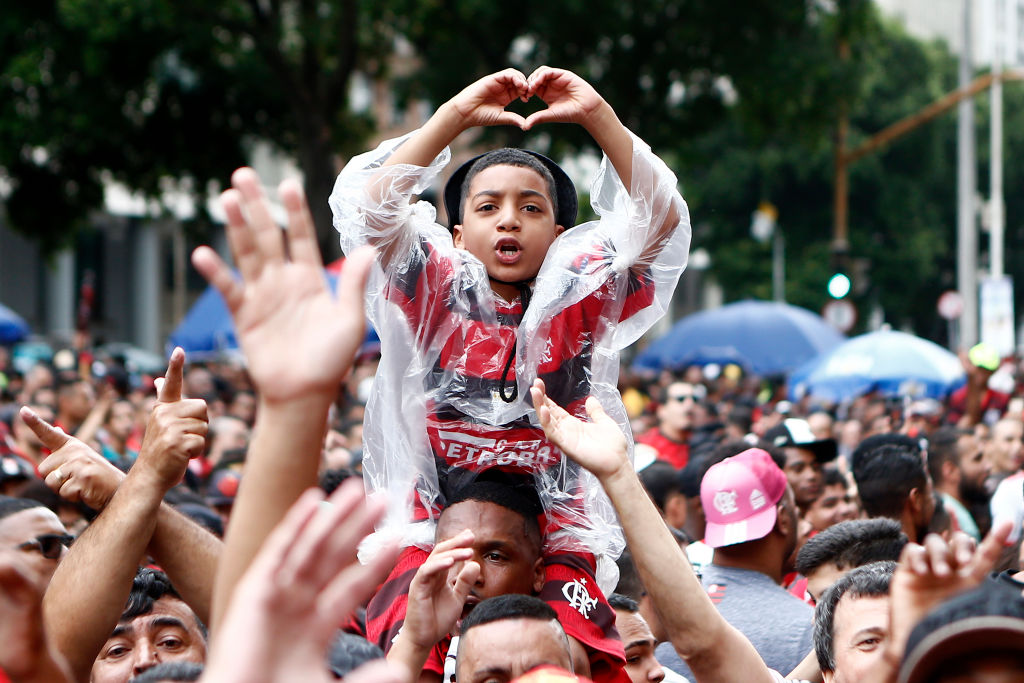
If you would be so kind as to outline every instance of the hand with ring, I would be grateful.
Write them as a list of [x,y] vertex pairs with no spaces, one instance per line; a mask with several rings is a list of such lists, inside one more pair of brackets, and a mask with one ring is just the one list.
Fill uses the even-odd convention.
[[26,425],[31,428],[51,453],[39,466],[38,470],[47,485],[64,499],[73,502],[81,501],[95,510],[102,510],[110,500],[125,475],[96,451],[80,440],[49,424],[27,407],[23,407],[20,414]]

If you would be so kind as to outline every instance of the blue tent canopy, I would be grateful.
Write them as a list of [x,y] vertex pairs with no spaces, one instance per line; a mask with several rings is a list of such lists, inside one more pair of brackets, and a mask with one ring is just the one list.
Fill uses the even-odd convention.
[[[201,360],[237,351],[239,347],[233,322],[224,299],[213,286],[208,286],[169,337],[165,349],[167,357],[176,346],[181,346],[190,360]],[[379,338],[374,330],[368,326],[364,345],[379,344]],[[336,283],[336,276],[328,273],[326,277],[333,291]]]
[[678,322],[663,336],[655,341],[637,356],[633,367],[644,370],[680,369],[690,365],[722,364],[735,363],[752,373],[768,376],[788,373],[808,360],[839,345],[845,338],[814,312],[785,303],[745,300],[687,316]]

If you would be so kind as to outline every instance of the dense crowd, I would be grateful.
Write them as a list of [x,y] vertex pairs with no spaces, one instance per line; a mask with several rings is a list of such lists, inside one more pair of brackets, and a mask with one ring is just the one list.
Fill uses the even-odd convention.
[[[245,358],[192,363],[176,348],[160,378],[82,346],[18,371],[8,350],[0,350],[0,675],[10,681],[402,681],[784,681],[1013,681],[1024,676],[1024,606],[1020,532],[1024,517],[1024,405],[990,387],[999,362],[980,350],[964,356],[967,385],[943,401],[861,395],[837,405],[785,401],[785,385],[734,366],[681,368],[648,378],[619,371],[617,352],[651,325],[682,270],[689,234],[687,212],[669,171],[578,75],[543,67],[528,78],[511,69],[474,83],[436,113],[422,130],[349,162],[331,200],[348,259],[337,294],[325,286],[311,219],[296,182],[279,188],[290,219],[284,232],[272,220],[255,173],[240,168],[222,199],[239,280],[209,247],[196,250],[193,265],[225,296]],[[467,162],[445,189],[451,234],[409,202],[444,165],[450,140],[469,127],[502,123],[525,127],[549,121],[580,123],[608,155],[594,193],[600,219],[575,227],[575,191],[556,165],[541,156],[505,149]],[[504,110],[510,100],[536,96],[550,107],[526,120]],[[365,310],[381,334],[382,348],[362,347]]]

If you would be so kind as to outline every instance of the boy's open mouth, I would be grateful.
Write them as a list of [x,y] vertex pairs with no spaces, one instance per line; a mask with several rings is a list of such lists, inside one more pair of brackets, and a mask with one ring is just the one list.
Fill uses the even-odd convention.
[[498,259],[502,264],[509,265],[515,264],[520,258],[522,251],[521,246],[516,239],[509,237],[503,237],[496,242],[495,249],[496,255]]

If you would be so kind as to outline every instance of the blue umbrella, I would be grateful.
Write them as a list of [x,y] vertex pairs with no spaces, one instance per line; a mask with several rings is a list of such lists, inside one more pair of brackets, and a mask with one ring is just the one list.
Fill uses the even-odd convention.
[[[165,349],[167,356],[177,346],[181,346],[190,360],[201,360],[232,352],[236,352],[239,348],[234,325],[224,299],[213,286],[208,286],[169,337]],[[368,327],[367,336],[363,345],[379,343],[379,338],[374,330]],[[327,273],[325,276],[332,290],[335,290],[337,275]]]
[[850,339],[832,351],[824,354],[794,371],[789,380],[790,395],[795,401],[806,395],[837,402],[874,391],[890,397],[943,398],[965,382],[965,373],[958,357],[941,346],[907,333],[884,329]]
[[662,337],[655,341],[637,356],[633,366],[640,369],[680,369],[689,365],[736,363],[753,373],[761,375],[785,374],[812,358],[839,345],[845,338],[817,315],[805,309],[784,303],[746,300],[688,316],[677,323]]
[[4,305],[0,304],[0,344],[13,344],[27,337],[30,331],[27,322],[12,310]]

